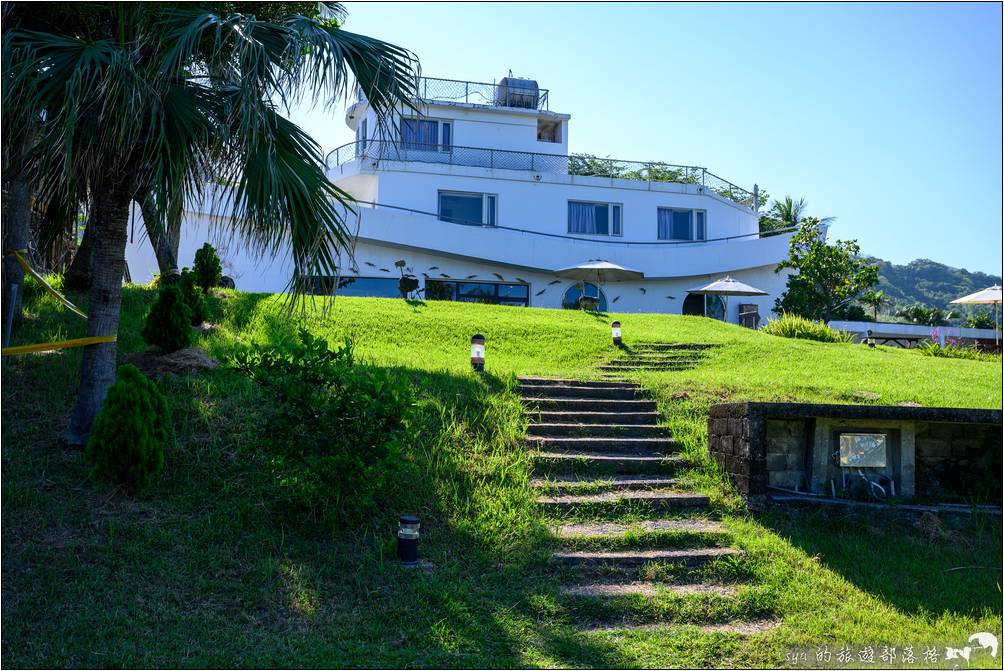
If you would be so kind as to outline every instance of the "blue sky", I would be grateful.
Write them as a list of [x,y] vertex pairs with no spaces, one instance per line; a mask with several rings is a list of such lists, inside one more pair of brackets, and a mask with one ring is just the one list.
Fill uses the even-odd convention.
[[[570,113],[569,150],[633,160],[655,160],[703,166],[731,181],[751,189],[754,182],[774,196],[805,197],[811,214],[837,217],[830,236],[858,239],[864,252],[899,263],[922,257],[971,270],[1001,273],[1002,193],[1001,4],[544,4],[348,3],[346,29],[408,47],[420,57],[425,76],[492,82],[508,73],[533,78],[550,91],[550,109]],[[353,139],[343,120],[343,105],[330,112],[301,110],[293,116],[328,150]]]

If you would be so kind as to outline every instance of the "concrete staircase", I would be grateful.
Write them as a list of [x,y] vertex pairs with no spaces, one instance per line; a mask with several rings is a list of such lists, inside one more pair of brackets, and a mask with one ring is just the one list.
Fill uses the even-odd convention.
[[700,362],[706,351],[714,345],[697,343],[639,343],[629,346],[623,346],[621,355],[598,368],[608,375],[618,375],[639,371],[665,371],[684,370],[696,367]]
[[[617,629],[652,626],[613,608],[615,622],[596,622],[596,614],[608,611],[596,603],[624,605],[624,598],[656,599],[668,594],[697,599],[733,599],[737,590],[734,580],[716,578],[716,562],[734,562],[743,552],[728,546],[728,530],[710,514],[708,496],[683,489],[676,474],[686,464],[668,427],[661,425],[655,402],[635,383],[609,380],[585,381],[521,377],[518,388],[529,420],[526,442],[533,455],[535,475],[531,482],[559,545],[551,557],[552,568],[562,577],[564,598],[581,603],[583,631],[613,627]],[[659,351],[694,352],[703,346],[659,346]],[[737,629],[761,630],[749,622],[735,622]]]

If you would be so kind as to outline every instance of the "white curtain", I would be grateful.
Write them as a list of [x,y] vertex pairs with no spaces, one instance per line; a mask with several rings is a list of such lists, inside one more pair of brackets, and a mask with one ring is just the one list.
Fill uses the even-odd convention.
[[589,203],[585,203],[569,202],[569,233],[597,234],[596,221],[596,205]]

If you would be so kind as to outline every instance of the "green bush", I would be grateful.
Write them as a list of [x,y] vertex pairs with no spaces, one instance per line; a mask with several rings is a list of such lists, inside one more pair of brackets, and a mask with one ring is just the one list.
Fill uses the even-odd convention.
[[126,364],[119,368],[116,381],[109,390],[103,405],[95,419],[84,454],[93,465],[92,477],[128,487],[134,490],[142,490],[152,482],[162,469],[170,419],[166,399],[154,383],[134,366]]
[[214,248],[210,243],[206,242],[203,247],[196,251],[193,267],[197,285],[202,288],[204,293],[208,293],[209,289],[219,285],[222,274],[222,267],[221,262]]
[[764,333],[782,337],[804,339],[821,342],[840,343],[848,343],[853,341],[853,335],[849,333],[835,330],[822,321],[817,321],[789,313],[782,313],[779,317],[772,319],[761,329]]
[[207,302],[204,294],[200,289],[196,282],[195,274],[185,267],[181,273],[181,279],[180,284],[184,300],[190,311],[191,325],[198,326],[208,319],[208,315]]
[[922,355],[929,356],[947,358],[956,358],[1001,363],[1001,355],[985,351],[973,346],[962,346],[955,344],[946,342],[946,346],[942,346],[936,341],[931,341],[924,343],[920,343],[916,348]]
[[383,369],[360,365],[356,362],[351,340],[336,350],[330,350],[326,341],[300,329],[297,343],[287,348],[258,346],[234,358],[237,369],[264,387],[274,400],[264,405],[268,410],[262,445],[278,468],[280,483],[310,506],[327,506],[326,512],[342,517],[372,508],[379,497],[410,463],[405,457],[412,433],[409,417],[415,402],[411,384]]
[[175,285],[165,285],[159,289],[157,298],[147,315],[141,334],[146,343],[160,347],[164,352],[172,352],[188,346],[191,338],[191,314],[180,288]]

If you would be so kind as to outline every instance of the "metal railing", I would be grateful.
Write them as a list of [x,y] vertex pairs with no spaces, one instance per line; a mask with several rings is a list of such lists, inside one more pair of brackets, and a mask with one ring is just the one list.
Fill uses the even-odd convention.
[[[527,89],[490,83],[425,77],[418,77],[416,83],[416,91],[420,100],[481,105],[499,107],[511,107],[525,109],[548,110],[549,91],[545,89]],[[361,103],[367,98],[361,88],[358,92],[358,99]]]
[[625,161],[582,154],[560,155],[476,147],[434,145],[381,140],[348,143],[330,152],[326,159],[328,168],[332,169],[359,158],[454,165],[582,176],[592,176],[644,181],[690,184],[699,186],[702,192],[711,192],[751,209],[758,210],[756,194],[733,184],[700,167],[654,162]]

